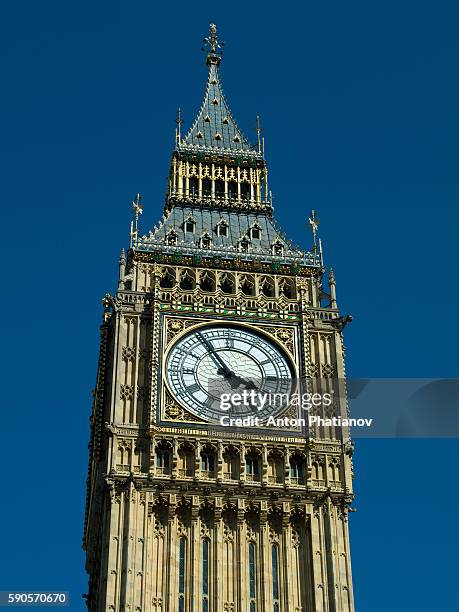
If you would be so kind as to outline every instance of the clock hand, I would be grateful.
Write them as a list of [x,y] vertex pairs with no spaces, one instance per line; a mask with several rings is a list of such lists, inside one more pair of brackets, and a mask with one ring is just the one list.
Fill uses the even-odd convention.
[[239,376],[232,372],[232,376],[230,378],[230,383],[232,387],[233,388],[237,386],[244,385],[247,390],[253,390],[257,391],[258,389],[255,384],[251,380],[243,378]]
[[231,378],[234,374],[228,367],[215,350],[215,348],[200,332],[196,333],[208,350],[214,362],[219,367],[217,371],[218,374],[223,374],[225,378]]
[[198,332],[197,334],[209,352],[214,361],[219,367],[217,371],[218,374],[222,375],[230,380],[230,384],[232,388],[236,388],[241,385],[245,385],[246,389],[251,390],[258,390],[254,383],[235,374],[226,364],[215,349],[215,348],[211,343],[202,333]]

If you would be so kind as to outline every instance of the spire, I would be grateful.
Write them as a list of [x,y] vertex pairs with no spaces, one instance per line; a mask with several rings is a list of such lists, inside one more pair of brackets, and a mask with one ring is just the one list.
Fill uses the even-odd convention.
[[241,131],[232,115],[223,93],[219,75],[219,67],[222,55],[222,43],[218,41],[216,25],[210,24],[210,35],[204,39],[204,44],[208,49],[206,61],[209,71],[204,98],[197,116],[188,134],[177,142],[177,150],[184,150],[201,151],[209,150],[240,152],[246,155],[261,157],[261,153],[247,139]]

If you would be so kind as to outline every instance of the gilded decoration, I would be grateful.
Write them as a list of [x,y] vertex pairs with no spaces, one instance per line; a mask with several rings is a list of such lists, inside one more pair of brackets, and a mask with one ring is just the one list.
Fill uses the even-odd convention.
[[163,414],[162,416],[163,420],[168,421],[196,422],[205,424],[206,422],[196,417],[190,412],[178,404],[166,387],[164,390]]

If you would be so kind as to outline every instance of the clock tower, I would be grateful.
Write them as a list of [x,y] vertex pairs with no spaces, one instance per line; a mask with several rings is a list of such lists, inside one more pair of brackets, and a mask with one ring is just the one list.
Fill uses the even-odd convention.
[[[350,612],[354,610],[347,517],[352,498],[352,445],[347,428],[332,426],[330,417],[347,417],[342,329],[349,318],[339,314],[333,272],[325,273],[315,215],[310,216],[314,244],[310,251],[301,250],[289,241],[274,220],[261,129],[255,146],[249,142],[237,124],[223,94],[219,70],[221,55],[215,25],[211,25],[206,41],[208,77],[202,106],[188,132],[183,133],[179,114],[162,219],[145,235],[140,235],[137,222],[143,206],[139,195],[135,199],[129,251],[120,255],[117,293],[105,295],[96,386],[93,399],[84,543],[89,576],[88,607],[90,611],[199,612]],[[323,422],[311,423],[300,399],[314,395],[333,398],[316,409]],[[278,403],[262,402],[269,395],[279,398]]]

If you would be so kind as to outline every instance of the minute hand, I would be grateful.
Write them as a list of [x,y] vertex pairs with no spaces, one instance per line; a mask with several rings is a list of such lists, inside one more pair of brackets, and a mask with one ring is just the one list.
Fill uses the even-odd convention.
[[225,377],[229,377],[233,376],[233,372],[232,372],[221,358],[216,351],[214,346],[200,333],[197,334],[201,340],[208,350],[211,356],[214,361],[223,371]]

